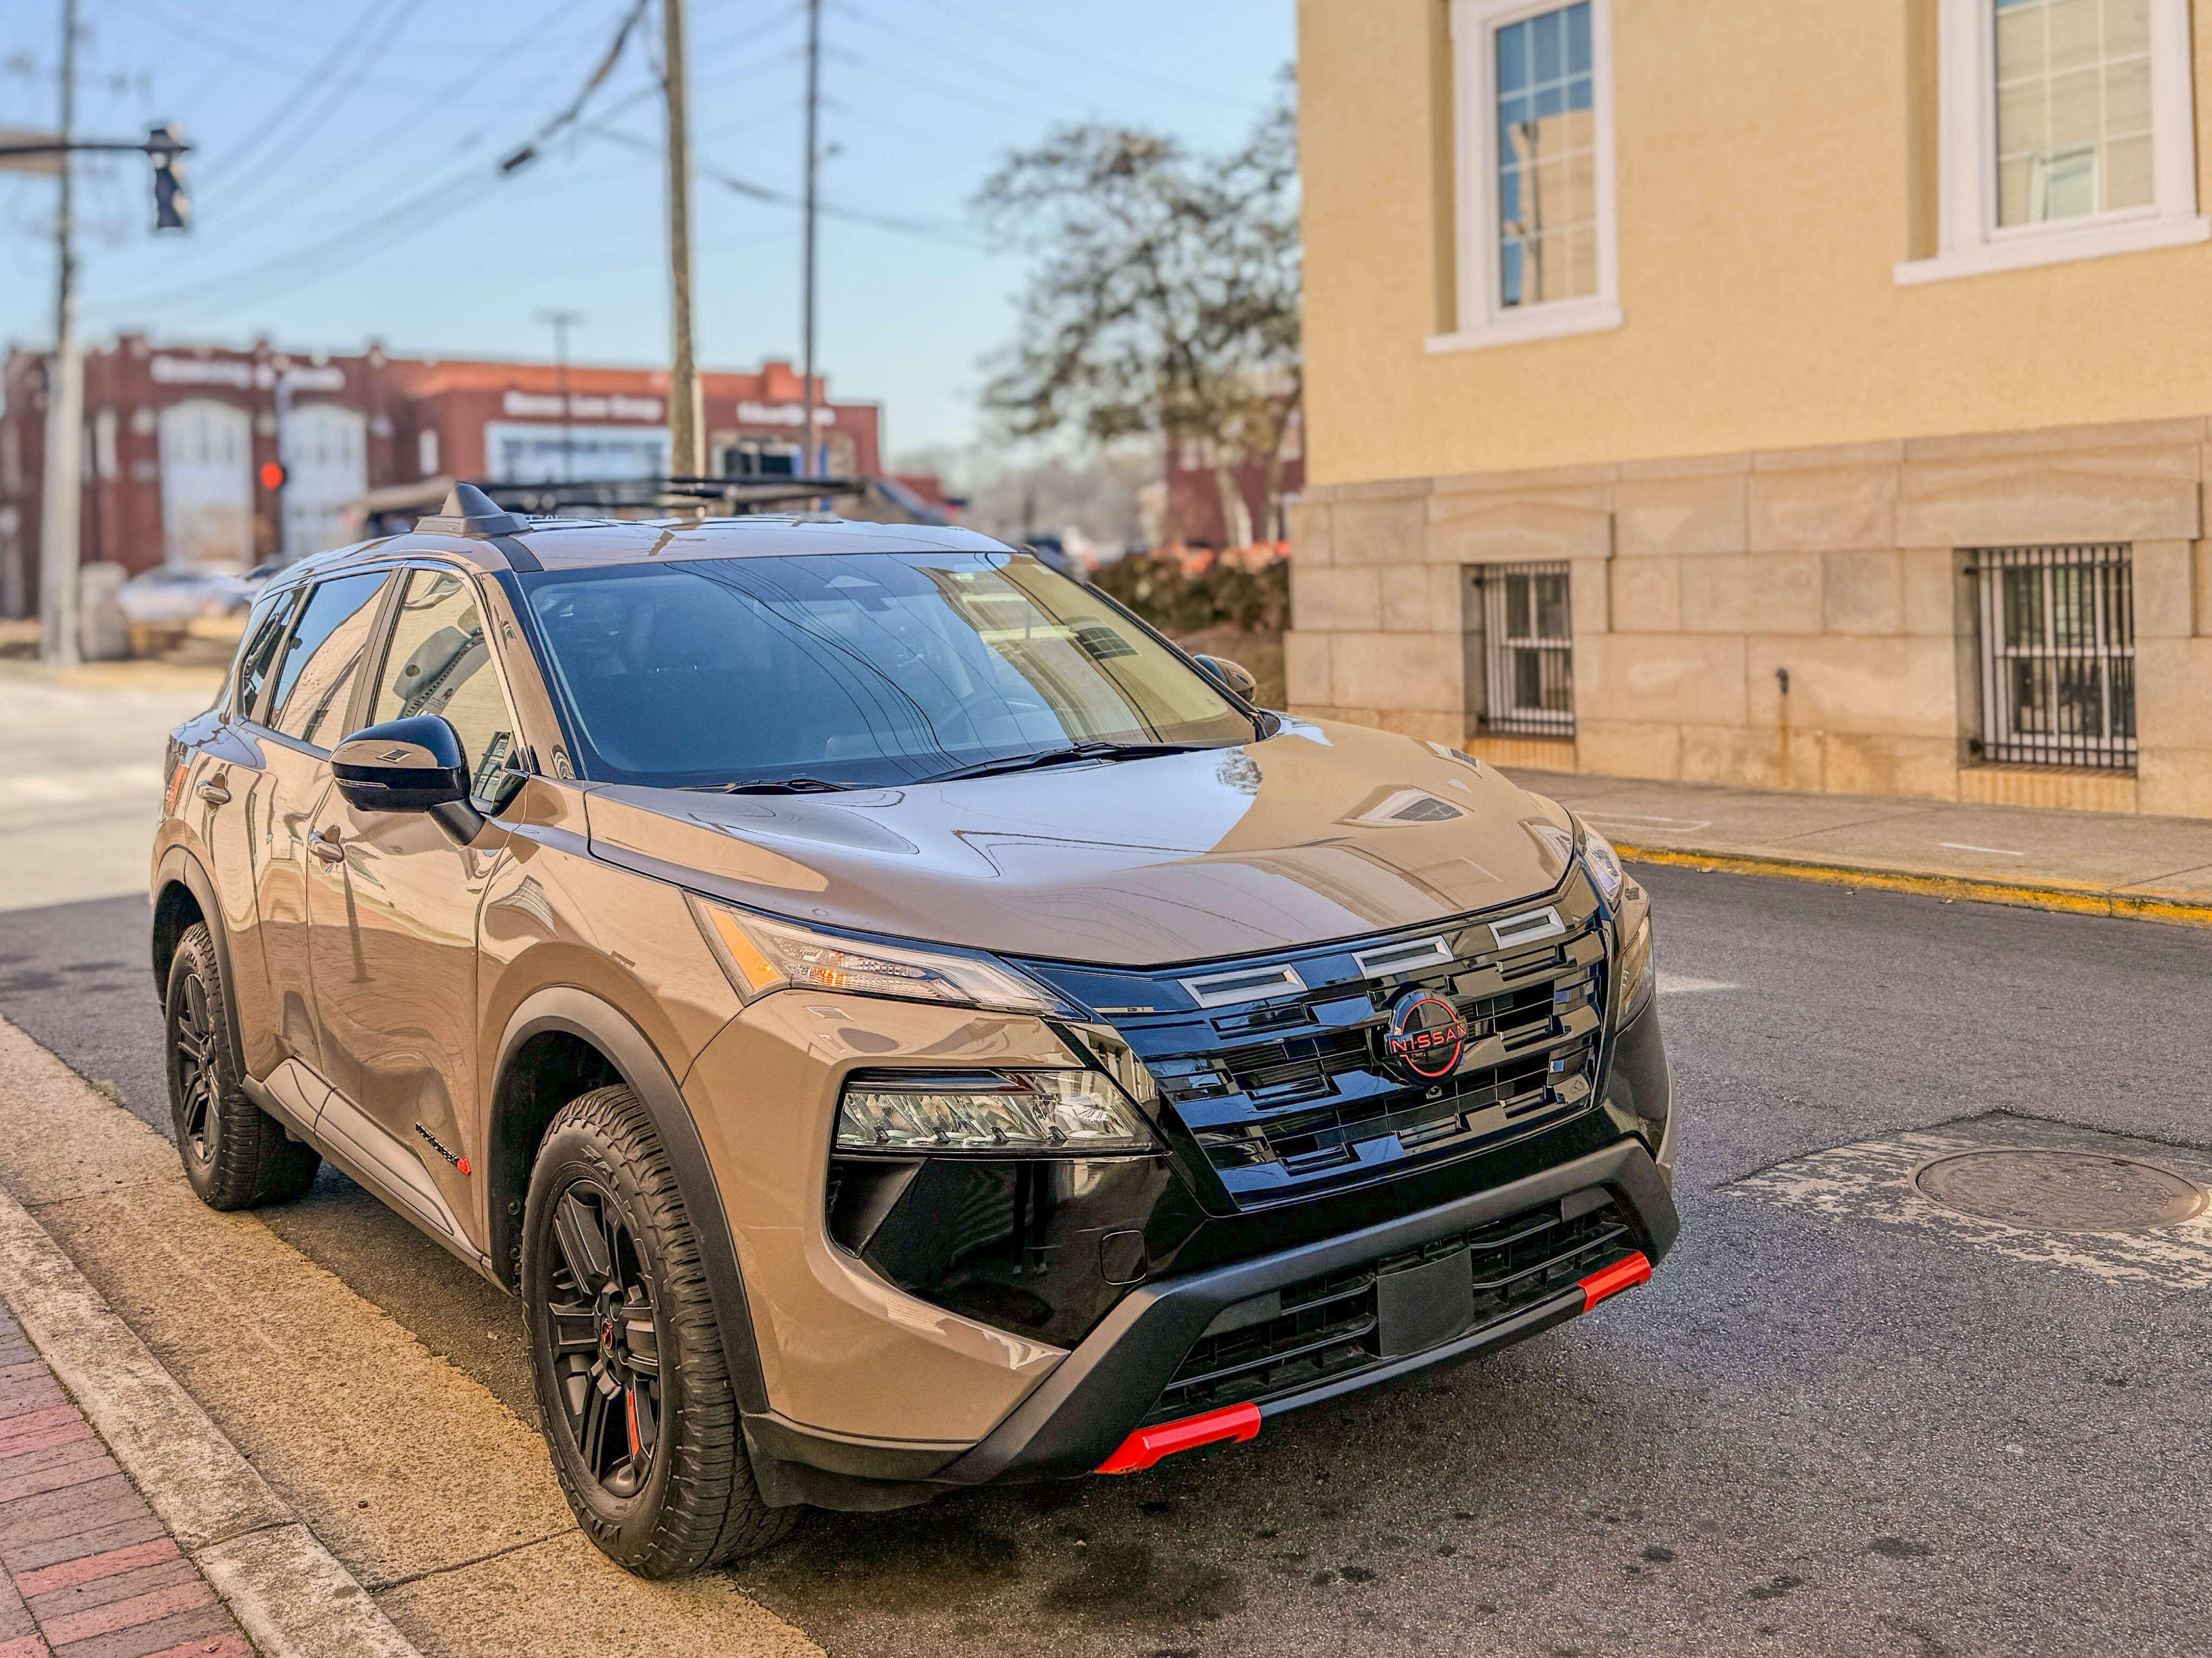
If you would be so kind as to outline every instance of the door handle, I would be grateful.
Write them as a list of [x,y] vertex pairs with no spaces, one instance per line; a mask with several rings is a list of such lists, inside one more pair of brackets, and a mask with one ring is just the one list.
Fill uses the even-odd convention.
[[345,856],[343,849],[336,841],[325,838],[322,831],[311,832],[307,845],[315,856],[328,863],[336,864],[343,862]]
[[232,798],[228,789],[221,781],[206,780],[198,784],[196,792],[202,799],[214,805],[222,805],[228,803]]

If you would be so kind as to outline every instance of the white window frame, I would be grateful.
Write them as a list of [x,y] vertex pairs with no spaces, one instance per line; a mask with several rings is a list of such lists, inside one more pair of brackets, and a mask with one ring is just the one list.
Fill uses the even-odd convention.
[[2150,0],[2154,193],[2150,204],[2058,220],[2000,228],[1996,222],[1995,0],[1941,0],[1939,30],[1939,251],[1931,257],[1899,262],[1893,270],[1897,284],[1908,285],[2212,240],[2212,221],[2198,214],[2189,0]]
[[1500,270],[1496,142],[1496,34],[1501,27],[1561,8],[1572,0],[1452,0],[1451,27],[1454,72],[1457,314],[1455,331],[1429,337],[1425,347],[1432,353],[1495,346],[1620,327],[1624,319],[1618,298],[1613,87],[1609,0],[1591,0],[1592,91],[1597,272],[1597,289],[1593,295],[1508,307],[1498,303]]

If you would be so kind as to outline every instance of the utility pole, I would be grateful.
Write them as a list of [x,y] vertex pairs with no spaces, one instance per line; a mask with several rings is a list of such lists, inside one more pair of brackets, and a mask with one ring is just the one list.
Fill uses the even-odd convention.
[[[82,498],[82,364],[75,335],[72,173],[70,155],[65,148],[59,154],[55,343],[47,376],[48,415],[41,512],[41,659],[50,666],[73,667],[81,659],[77,611]],[[64,147],[72,141],[77,20],[76,0],[63,0],[59,139]]]
[[672,281],[672,361],[669,391],[670,471],[675,477],[696,477],[705,474],[702,396],[694,354],[692,316],[692,262],[690,235],[690,174],[686,93],[684,0],[664,0],[664,48],[668,170],[669,246]]
[[273,434],[276,461],[272,494],[280,562],[288,565],[316,549],[300,547],[289,509],[291,457],[289,446],[294,392],[289,365],[276,373],[272,391]]
[[538,319],[554,328],[556,348],[556,387],[562,408],[562,482],[574,483],[572,410],[568,369],[568,329],[583,319],[581,313],[565,309],[550,309],[539,312]]
[[820,30],[820,0],[807,0],[808,29],[806,56],[805,140],[803,276],[803,476],[822,476],[816,420],[817,248]]

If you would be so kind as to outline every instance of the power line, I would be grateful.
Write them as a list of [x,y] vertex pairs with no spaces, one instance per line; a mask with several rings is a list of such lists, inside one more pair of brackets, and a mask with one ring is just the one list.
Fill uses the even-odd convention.
[[[278,159],[274,167],[262,173],[264,182],[283,174],[287,163],[298,160],[307,138],[324,125],[360,86],[362,80],[390,49],[400,29],[421,3],[421,0],[399,0],[380,36],[368,46],[356,70],[309,110],[305,123],[294,130],[288,137],[285,155]],[[249,188],[246,203],[254,199]]]
[[530,140],[503,159],[500,165],[502,174],[514,172],[538,158],[541,146],[563,129],[575,123],[591,96],[611,73],[634,30],[641,19],[650,0],[638,0],[624,15],[605,54],[568,105],[542,125]]
[[[352,161],[319,176],[322,186],[359,172],[364,165],[387,159],[390,143],[410,130],[416,129],[422,110],[447,108],[471,88],[481,88],[489,73],[511,62],[533,41],[544,41],[548,25],[575,11],[585,0],[564,0],[548,17],[537,19],[448,82],[425,93],[407,106],[397,119],[356,147]],[[466,149],[481,130],[464,137],[460,147]]]
[[[344,268],[394,242],[476,203],[510,174],[536,157],[538,144],[577,119],[591,95],[611,72],[649,0],[635,0],[595,68],[570,104],[539,129],[537,137],[508,155],[497,170],[486,177],[472,165],[362,223],[351,224],[332,236],[243,272],[208,279],[163,295],[129,296],[103,305],[105,312],[155,304],[166,309],[191,308],[205,296],[236,300],[240,282],[265,284],[254,297],[270,297],[265,285],[272,277],[278,285],[275,292],[288,291],[287,280],[296,269],[305,272],[288,287],[295,288]],[[386,229],[398,233],[380,243],[374,239]],[[330,258],[343,248],[350,257]]]
[[209,172],[224,173],[236,168],[292,118],[343,60],[356,50],[356,36],[364,35],[377,13],[390,0],[365,0],[354,21],[313,68],[306,73],[295,90],[240,143],[232,149]]
[[[820,202],[817,210],[823,215],[978,252],[987,251],[963,239],[945,225]],[[773,188],[707,165],[696,165],[694,171],[738,195],[775,205],[804,209],[804,196]],[[658,154],[659,145],[637,135],[592,123],[582,129],[591,135],[637,150]]]
[[[231,58],[253,63],[291,75],[311,74],[313,67],[289,58],[273,54],[252,42],[231,37],[209,29],[197,21],[185,21],[143,0],[109,0],[132,10],[167,32],[174,39],[188,41]],[[400,82],[371,82],[382,89],[403,91],[410,89]]]
[[[1173,81],[1096,54],[1072,51],[1064,40],[1035,34],[998,19],[981,17],[961,6],[947,4],[947,0],[933,0],[937,11],[950,11],[972,25],[1018,45],[1025,46],[1062,64],[1072,60],[1139,84],[1199,100],[1209,105],[1236,102],[1258,112],[1267,106]],[[841,4],[839,9],[852,12],[852,6]]]
[[[350,224],[331,236],[246,271],[210,278],[164,294],[142,295],[106,302],[105,311],[155,304],[168,308],[190,307],[204,295],[235,298],[238,284],[276,277],[279,282],[296,267],[307,266],[307,280],[343,269],[380,248],[372,241],[380,230],[396,228],[404,235],[472,205],[508,174],[535,155],[537,144],[576,118],[586,101],[611,70],[649,0],[635,0],[592,75],[568,106],[539,130],[538,138],[507,157],[499,170],[486,177],[473,164],[364,222]],[[350,248],[350,258],[327,261],[326,257],[342,248]],[[473,179],[478,188],[459,195]],[[427,209],[428,217],[415,217]]]
[[951,85],[941,79],[933,80],[915,71],[910,64],[891,68],[843,47],[825,47],[825,56],[893,81],[904,87],[933,89],[966,104],[981,105],[1023,120],[1056,120],[1065,112],[1055,112],[1041,106],[1019,106],[981,93],[971,88]]
[[[441,221],[480,200],[500,183],[500,174],[484,175],[474,167],[451,175],[370,219],[258,266],[216,276],[165,292],[127,295],[100,303],[104,313],[156,307],[165,311],[192,308],[202,297],[232,299],[270,297],[270,292],[240,291],[242,286],[288,274],[295,267],[307,266],[309,279],[339,270],[382,249],[383,245],[372,240],[382,230],[397,228],[409,234]],[[344,249],[351,257],[334,259],[328,257]],[[466,194],[458,194],[473,181],[477,188]]]

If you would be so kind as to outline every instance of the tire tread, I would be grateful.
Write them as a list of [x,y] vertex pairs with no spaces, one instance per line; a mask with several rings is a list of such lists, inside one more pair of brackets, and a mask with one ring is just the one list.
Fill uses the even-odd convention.
[[197,972],[205,989],[212,1031],[216,1087],[212,1110],[217,1117],[215,1156],[204,1171],[196,1170],[185,1135],[183,1100],[171,1083],[171,1109],[179,1151],[193,1189],[210,1207],[226,1212],[292,1200],[307,1191],[321,1162],[314,1148],[291,1139],[281,1123],[258,1107],[243,1091],[243,1066],[231,1040],[227,992],[210,930],[204,921],[187,927],[177,944],[165,997],[165,1040],[183,975]]
[[[601,1156],[627,1167],[646,1211],[633,1218],[650,1231],[661,1275],[659,1318],[672,1327],[679,1362],[682,1418],[665,1491],[648,1540],[615,1556],[628,1569],[648,1578],[675,1576],[767,1548],[789,1532],[797,1511],[766,1505],[753,1479],[697,1238],[690,1223],[670,1160],[644,1107],[625,1084],[611,1084],[581,1094],[559,1109],[546,1130],[545,1145],[571,1130],[583,1135]],[[556,1449],[552,1458],[564,1491],[586,1533],[608,1549],[606,1530],[578,1487],[568,1457]],[[561,1402],[550,1395],[550,1369],[533,1354],[532,1374],[550,1436]],[[534,1239],[538,1228],[526,1225],[526,1239]]]

